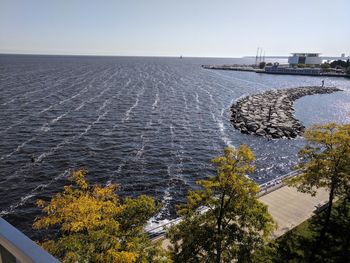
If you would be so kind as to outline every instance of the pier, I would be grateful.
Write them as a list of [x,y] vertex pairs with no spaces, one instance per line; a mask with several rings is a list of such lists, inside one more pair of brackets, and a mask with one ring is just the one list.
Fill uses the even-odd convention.
[[243,133],[272,138],[294,138],[301,135],[305,128],[294,116],[294,112],[293,105],[294,101],[304,96],[318,94],[328,94],[342,90],[334,87],[327,87],[313,86],[311,87],[302,87],[267,91],[263,93],[245,97],[239,100],[231,106],[231,121],[234,127]]

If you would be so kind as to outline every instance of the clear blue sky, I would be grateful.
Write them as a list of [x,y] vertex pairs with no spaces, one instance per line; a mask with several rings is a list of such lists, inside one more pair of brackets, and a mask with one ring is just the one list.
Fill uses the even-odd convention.
[[70,0],[0,0],[0,53],[68,54],[113,55],[177,56],[181,54],[187,56],[237,57],[247,55],[255,55],[257,47],[263,47],[266,51],[266,55],[287,55],[291,52],[320,52],[326,55],[350,54],[350,0],[190,0]]

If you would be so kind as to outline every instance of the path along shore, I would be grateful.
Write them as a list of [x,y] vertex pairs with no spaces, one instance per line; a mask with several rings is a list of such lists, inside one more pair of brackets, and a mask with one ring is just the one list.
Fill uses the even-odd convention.
[[[290,187],[284,184],[283,186],[263,196],[259,197],[259,200],[263,203],[268,206],[268,210],[277,224],[277,229],[272,233],[272,238],[277,238],[300,224],[317,213],[319,208],[327,204],[329,192],[322,188],[318,189],[315,197],[305,193],[298,192],[296,188]],[[162,247],[167,250],[173,245],[169,242],[164,233],[152,239],[154,242],[161,241]]]
[[327,94],[339,91],[342,91],[335,87],[323,87],[311,86],[309,87],[302,87],[269,91],[260,94],[248,96],[241,99],[234,103],[231,107],[231,121],[234,127],[244,133],[249,134],[253,134],[270,138],[294,138],[303,133],[305,128],[294,116],[293,104],[295,100],[307,95],[322,94]]

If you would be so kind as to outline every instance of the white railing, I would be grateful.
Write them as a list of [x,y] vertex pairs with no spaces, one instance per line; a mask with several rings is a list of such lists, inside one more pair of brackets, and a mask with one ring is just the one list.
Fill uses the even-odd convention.
[[286,174],[273,179],[265,183],[259,185],[260,187],[260,192],[258,195],[259,197],[270,192],[279,188],[282,186],[283,186],[283,181],[288,178],[298,175],[300,172],[300,170],[296,170]]

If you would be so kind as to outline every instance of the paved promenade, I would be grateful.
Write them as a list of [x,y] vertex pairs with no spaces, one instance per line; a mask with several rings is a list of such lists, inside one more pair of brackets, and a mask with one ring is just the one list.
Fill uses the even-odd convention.
[[[319,189],[315,198],[310,195],[299,192],[294,188],[286,186],[283,186],[260,197],[259,200],[268,206],[269,213],[271,214],[278,226],[273,235],[275,237],[279,237],[296,226],[303,222],[312,216],[317,206],[320,206],[328,202],[328,192],[323,189]],[[163,238],[165,236],[159,236],[153,240],[162,240],[162,245],[165,249],[170,245],[169,240]]]
[[282,235],[286,232],[298,225],[312,216],[316,206],[321,205],[327,203],[328,197],[328,192],[323,189],[319,189],[315,198],[310,195],[299,192],[295,188],[284,186],[278,189],[260,197],[259,200],[268,206],[268,210],[278,225],[278,229],[274,232],[274,236],[277,237]]

